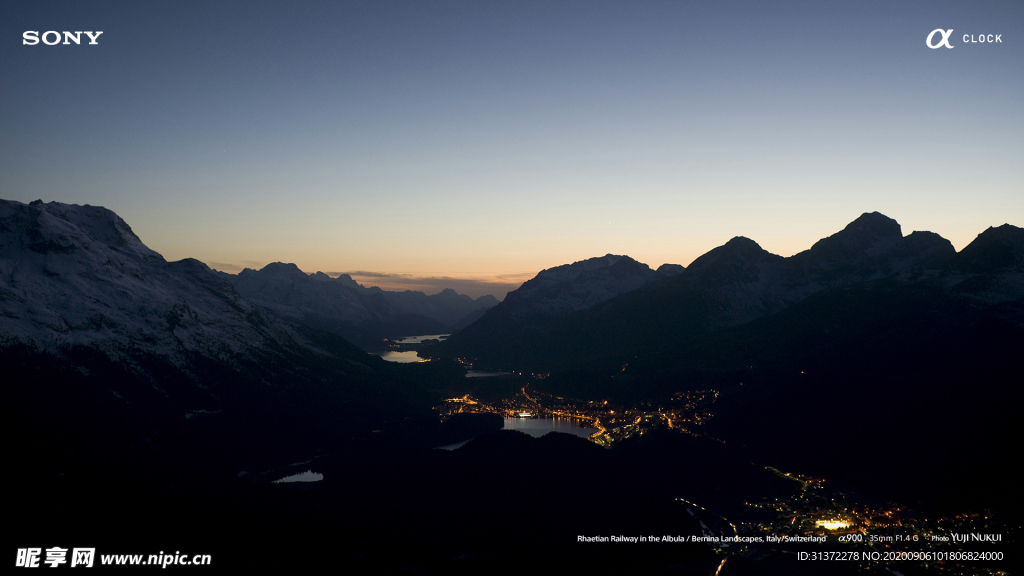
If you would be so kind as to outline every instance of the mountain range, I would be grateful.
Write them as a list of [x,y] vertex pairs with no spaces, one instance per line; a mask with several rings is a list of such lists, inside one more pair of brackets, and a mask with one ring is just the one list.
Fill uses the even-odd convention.
[[[887,279],[906,285],[926,283],[982,306],[1019,299],[1024,293],[1020,255],[1021,229],[1010,225],[989,229],[959,254],[949,241],[931,232],[915,232],[903,237],[899,223],[877,212],[861,215],[842,230],[815,243],[810,249],[786,258],[769,253],[749,238],[737,237],[697,258],[690,266],[668,277],[628,258],[607,256],[541,272],[470,326],[438,347],[432,355],[463,357],[484,366],[538,372],[603,363],[615,366],[641,355],[657,355],[683,340],[775,314],[815,294]],[[574,267],[586,273],[566,275]]]
[[130,458],[180,451],[183,443],[196,442],[195,459],[210,458],[215,468],[251,469],[314,453],[354,434],[363,434],[389,420],[408,418],[434,420],[429,410],[437,395],[427,390],[463,373],[458,366],[400,366],[370,355],[337,335],[314,329],[243,297],[225,277],[192,258],[171,263],[144,245],[124,220],[105,208],[55,203],[0,201],[0,366],[3,370],[9,421],[17,423],[25,445],[74,446],[72,452],[50,455],[52,460],[86,462],[97,453],[117,453]]
[[306,275],[295,264],[270,263],[260,270],[246,269],[236,275],[221,273],[244,298],[311,327],[338,334],[365,348],[378,347],[382,339],[414,335],[450,333],[470,323],[499,301],[493,296],[487,295],[474,299],[450,289],[431,295],[416,291],[393,292],[374,287],[367,288],[357,283],[347,274],[332,277],[322,272]]

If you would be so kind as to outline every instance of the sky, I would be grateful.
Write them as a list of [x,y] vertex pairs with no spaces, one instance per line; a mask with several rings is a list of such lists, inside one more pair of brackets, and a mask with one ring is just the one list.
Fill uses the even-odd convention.
[[[473,296],[504,293],[546,268],[611,253],[625,254],[651,266],[689,262],[738,235],[784,257],[806,249],[866,212],[880,211],[911,230],[936,231],[961,249],[988,226],[1024,223],[1024,2],[945,1],[753,2],[341,2],[25,0],[0,6],[0,199],[100,205],[119,213],[147,245],[171,260],[192,257],[229,273],[282,260],[309,272],[348,273],[366,285],[437,292],[448,285]],[[24,31],[102,31],[95,44],[24,45]],[[928,48],[925,39],[936,29],[949,30],[950,47]],[[964,42],[964,35],[1000,35],[1001,42]]]

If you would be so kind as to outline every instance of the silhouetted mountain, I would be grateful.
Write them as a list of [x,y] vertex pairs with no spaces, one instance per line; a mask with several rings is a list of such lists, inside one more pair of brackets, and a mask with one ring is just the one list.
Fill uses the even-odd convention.
[[862,215],[842,231],[817,242],[808,250],[787,258],[790,278],[794,287],[802,285],[808,293],[853,283],[877,279],[912,270],[934,270],[946,267],[956,253],[950,242],[931,232],[915,232],[903,238],[898,222],[876,212]]
[[384,290],[383,294],[388,302],[398,309],[411,314],[416,314],[437,320],[449,328],[456,326],[468,315],[485,311],[499,303],[497,299],[491,295],[480,296],[475,300],[468,295],[460,294],[449,287],[440,292],[429,296],[422,292],[416,291],[392,292]]
[[941,279],[943,285],[955,293],[971,300],[980,305],[990,305],[1015,299],[1024,293],[1024,230],[1008,224],[995,228],[990,228],[981,234],[958,254],[954,260],[951,272]]
[[[449,287],[434,295],[428,295],[419,291],[385,291],[378,287],[365,287],[359,284],[347,274],[341,274],[332,280],[353,289],[362,294],[381,294],[392,306],[401,311],[434,319],[449,327],[455,326],[468,315],[483,311],[498,304],[498,300],[492,295],[484,295],[474,299],[467,295],[460,294]],[[331,281],[331,277],[321,272],[312,275],[319,280]]]
[[[753,241],[739,236],[699,257],[680,274],[646,283],[590,306],[577,308],[554,319],[536,320],[537,314],[527,319],[511,314],[500,314],[505,303],[437,348],[433,354],[472,358],[482,365],[537,371],[601,364],[611,367],[639,355],[656,353],[672,346],[675,342],[777,313],[815,293],[889,277],[908,281],[930,271],[933,275],[951,268],[957,255],[950,242],[933,233],[917,232],[902,237],[899,224],[879,213],[864,214],[841,231],[814,244],[810,249],[785,259],[765,251]],[[564,307],[558,294],[539,293],[528,300],[533,310]],[[506,304],[519,301],[516,290],[506,298]]]
[[532,317],[561,317],[575,311],[585,309],[623,293],[636,289],[661,277],[647,266],[628,257],[609,254],[603,257],[594,258],[545,270],[507,295],[500,309],[501,314],[513,319]]
[[307,275],[294,264],[272,263],[260,270],[246,269],[230,280],[241,295],[254,302],[310,327],[339,334],[362,346],[373,346],[384,338],[418,334],[443,333],[446,326],[434,319],[405,312],[392,305],[381,290],[365,291],[353,287],[343,280],[339,282],[324,274]]
[[677,275],[681,273],[685,270],[684,266],[676,264],[671,264],[667,263],[660,266],[656,271],[667,276],[672,276]]
[[787,258],[769,254],[748,238],[736,238],[700,257],[691,264],[679,285],[699,293],[701,298],[708,302],[706,323],[702,328],[709,329],[738,324],[776,312],[814,293],[855,283],[883,278],[906,271],[942,268],[956,252],[951,244],[937,235],[926,232],[915,232],[904,238],[897,222],[876,212],[862,215],[843,230],[814,244],[810,249]]
[[448,289],[430,296],[418,291],[391,292],[375,287],[366,288],[355,282],[349,275],[343,274],[335,278],[321,272],[306,274],[293,264],[271,263],[260,270],[246,269],[237,275],[228,277],[240,294],[253,301],[309,326],[341,335],[364,347],[374,347],[384,338],[448,332],[466,316],[496,305],[498,300],[489,294],[475,299]]
[[352,325],[381,320],[395,314],[383,298],[363,298],[359,292],[339,282],[334,282],[327,275],[311,276],[301,271],[296,265],[277,262],[269,264],[260,270],[245,269],[231,281],[237,291],[249,299],[288,316],[301,317],[314,309],[318,315]]
[[1024,268],[1024,230],[1009,224],[1005,224],[997,228],[991,227],[983,232],[956,256],[956,267],[966,273],[984,274],[1008,271],[1014,271],[1021,272]]
[[603,256],[545,270],[507,295],[504,301],[489,310],[482,317],[459,332],[457,346],[445,348],[445,352],[461,356],[487,357],[492,364],[516,362],[515,356],[497,355],[488,355],[492,345],[501,342],[510,342],[514,344],[540,342],[548,331],[568,315],[591,307],[666,277],[666,275],[652,270],[647,266],[628,257],[608,254]]

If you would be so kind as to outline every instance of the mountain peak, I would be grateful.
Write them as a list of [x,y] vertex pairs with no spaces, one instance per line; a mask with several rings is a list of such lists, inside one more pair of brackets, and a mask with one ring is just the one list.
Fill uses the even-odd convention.
[[250,303],[241,298],[222,275],[211,270],[203,263],[190,257],[171,263],[145,246],[122,219],[107,208],[37,201],[30,204],[0,200],[0,266],[6,274],[0,285],[0,333],[46,348],[116,342],[110,349],[125,349],[138,346],[161,357],[173,357],[185,350],[218,355],[278,337],[262,329]]
[[732,249],[741,249],[763,251],[762,247],[751,239],[741,236],[736,236],[731,239],[722,246],[729,247]]
[[527,311],[545,316],[560,316],[595,305],[619,294],[633,290],[662,277],[646,265],[624,255],[607,254],[600,256],[544,270],[505,297],[504,308],[518,309],[522,312]]
[[1006,268],[1016,267],[1024,269],[1024,229],[1008,224],[997,227],[990,227],[980,234],[957,255],[957,265],[966,272],[981,273],[993,272]]
[[809,257],[821,261],[848,262],[854,259],[877,256],[893,249],[903,238],[900,225],[894,220],[877,212],[863,214],[840,231],[817,242],[808,250],[796,256]]
[[893,237],[902,238],[902,232],[901,227],[897,221],[882,214],[877,212],[864,213],[845,227],[842,233],[852,233],[867,234],[877,238],[882,237]]
[[721,285],[738,280],[751,281],[759,276],[761,267],[783,261],[782,257],[769,253],[753,240],[745,237],[738,236],[731,239],[723,245],[713,249],[693,261],[682,276],[686,281],[706,286],[713,285]]
[[754,241],[746,237],[738,236],[731,239],[723,245],[713,249],[698,258],[686,269],[692,271],[699,270],[726,257],[732,258],[737,257],[748,259],[752,257],[770,256],[774,256],[767,252]]
[[531,292],[537,288],[545,286],[575,281],[582,275],[610,268],[614,266],[630,265],[639,267],[650,271],[649,267],[634,260],[628,256],[607,254],[603,256],[595,257],[543,270],[513,293],[518,292],[520,296]]
[[268,264],[259,271],[277,276],[284,276],[301,275],[305,278],[306,274],[299,269],[296,264],[292,263],[274,262]]
[[677,264],[666,263],[659,267],[656,271],[667,276],[675,276],[680,274],[685,271],[685,267],[681,265]]
[[272,262],[264,266],[263,270],[268,270],[266,269],[275,270],[301,271],[296,264],[292,263],[276,262]]
[[477,298],[474,302],[491,307],[497,305],[499,302],[495,296],[489,294],[483,295]]
[[163,261],[161,256],[144,245],[124,220],[108,209],[96,206],[67,204],[56,202],[45,203],[39,200],[26,204],[15,201],[0,200],[0,218],[4,223],[0,228],[0,232],[12,233],[19,238],[16,243],[38,254],[73,254],[81,250],[87,251],[109,249],[125,256],[140,257],[146,260]]

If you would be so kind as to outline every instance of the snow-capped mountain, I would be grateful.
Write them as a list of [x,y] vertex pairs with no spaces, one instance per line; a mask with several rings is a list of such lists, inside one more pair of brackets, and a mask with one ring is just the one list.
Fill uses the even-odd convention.
[[106,208],[55,203],[0,201],[0,337],[7,341],[16,340],[50,352],[71,346],[93,345],[115,354],[117,349],[137,349],[176,361],[190,353],[224,360],[270,348],[306,347],[303,337],[239,295],[229,282],[194,258],[171,263],[144,245],[125,221]]
[[[302,326],[242,297],[224,277],[195,259],[170,262],[143,244],[124,220],[105,208],[35,201],[30,204],[0,200],[0,373],[4,374],[5,400],[32,443],[78,446],[75,458],[91,458],[118,445],[119,454],[161,449],[180,454],[185,437],[223,462],[279,462],[335,442],[346,431],[370,429],[397,415],[426,414],[430,403],[422,388],[409,385],[410,374],[362,351],[342,338]],[[58,434],[59,443],[31,438]]]

